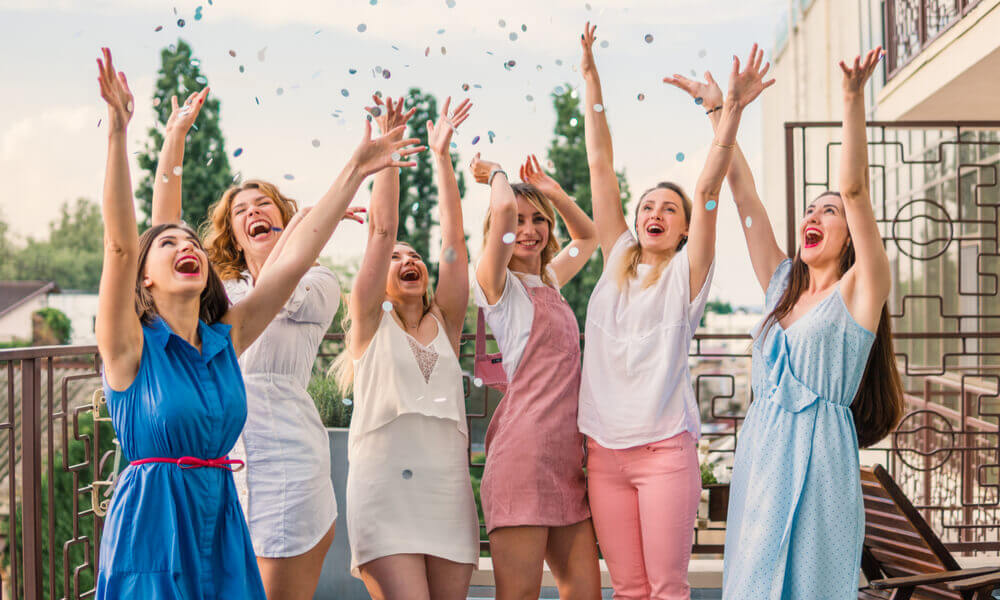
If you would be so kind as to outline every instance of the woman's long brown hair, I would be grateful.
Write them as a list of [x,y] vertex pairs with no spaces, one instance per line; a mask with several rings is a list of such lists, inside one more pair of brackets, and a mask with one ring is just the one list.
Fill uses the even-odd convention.
[[[143,284],[146,261],[153,243],[160,234],[169,229],[177,229],[184,232],[195,240],[199,239],[195,231],[187,226],[174,223],[163,223],[146,230],[139,239],[138,267],[135,288],[135,311],[144,325],[151,325],[158,314],[152,294]],[[228,299],[221,280],[210,260],[206,266],[208,270],[206,284],[200,296],[199,319],[207,324],[212,324],[220,320],[228,310]],[[204,250],[199,241],[199,247]]]
[[[889,311],[884,303],[875,337],[859,387],[851,406],[859,447],[868,447],[876,443],[893,431],[898,424],[904,412],[903,389],[894,354]],[[763,335],[767,336],[767,330],[790,313],[809,284],[809,270],[798,251],[792,263],[788,284],[766,321]],[[848,237],[848,243],[841,256],[838,273],[841,277],[856,261],[854,245]],[[827,195],[841,195],[836,192],[827,192],[819,197]]]

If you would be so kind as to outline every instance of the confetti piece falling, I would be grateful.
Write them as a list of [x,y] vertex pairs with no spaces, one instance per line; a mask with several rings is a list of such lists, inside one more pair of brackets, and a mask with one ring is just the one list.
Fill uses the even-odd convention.
[[235,150],[233,153],[234,158],[237,157],[238,157],[243,153],[243,149],[241,147],[236,149]]
[[600,43],[600,47],[603,48],[608,48],[609,46],[609,42],[608,40],[604,40]]
[[321,143],[319,139],[313,139],[311,143],[314,148],[316,148],[320,147]]
[[349,91],[345,88],[341,90],[341,92],[342,96],[347,97],[349,96]]
[[408,469],[404,469],[402,472],[402,478],[406,480],[412,479],[413,475],[412,471]]
[[293,181],[295,178],[293,174],[285,174],[284,177],[285,180]]
[[513,244],[515,240],[515,234],[511,232],[503,234],[502,240],[504,244]]
[[360,33],[364,33],[367,29],[367,25],[364,23],[362,23],[357,26],[357,31]]
[[159,32],[163,30],[163,26],[162,25],[158,25],[158,26],[154,28],[154,32]]
[[717,202],[714,200],[710,200],[706,202],[705,206],[706,210],[711,211],[715,210],[717,206]]
[[745,220],[745,224],[747,228],[750,228],[752,225],[752,218],[751,216],[747,216]]
[[473,379],[473,385],[478,388],[482,387],[483,383],[482,379],[477,377]]
[[342,402],[345,406],[350,406],[354,403],[353,402],[351,398],[344,398],[343,397]]
[[683,162],[685,158],[685,156],[683,152],[678,152],[675,157],[678,162]]
[[496,135],[491,129],[490,131],[488,131],[489,142],[492,144]]
[[646,34],[644,37],[644,41],[648,44],[654,43],[653,42],[655,37],[651,34]]
[[506,26],[506,21],[502,19],[501,18],[498,22],[498,26],[502,28],[505,28]]
[[480,135],[479,137],[478,135],[474,137],[471,142],[472,145],[476,145],[479,141],[480,139]]
[[175,166],[172,170],[173,174],[177,176],[181,176],[183,172],[183,170],[182,166]]
[[595,104],[593,107],[594,111],[600,113],[604,111],[604,106],[601,104]]
[[640,102],[645,100],[645,96],[644,93],[639,93],[637,96],[637,100],[640,101]]
[[454,248],[448,246],[443,253],[443,258],[446,263],[450,263],[454,262],[457,258],[457,254]]
[[178,19],[177,21],[177,25],[180,29],[181,28],[185,27],[186,23],[184,19]]
[[702,97],[696,97],[695,100],[695,104],[698,105],[702,105],[704,101]]
[[264,62],[266,58],[266,53],[268,48],[269,47],[265,46],[259,50],[257,54],[257,57],[260,62]]
[[568,252],[570,257],[576,257],[578,256],[580,251],[577,247],[571,247]]

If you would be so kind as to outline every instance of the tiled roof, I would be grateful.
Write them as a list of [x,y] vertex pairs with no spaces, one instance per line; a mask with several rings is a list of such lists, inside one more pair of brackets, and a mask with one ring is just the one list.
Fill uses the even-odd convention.
[[0,317],[27,301],[41,294],[48,293],[56,293],[60,291],[55,283],[50,281],[39,281],[29,280],[27,281],[0,281]]

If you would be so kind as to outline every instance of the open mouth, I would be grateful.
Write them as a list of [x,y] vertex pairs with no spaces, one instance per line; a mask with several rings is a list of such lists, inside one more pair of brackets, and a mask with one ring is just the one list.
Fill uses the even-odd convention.
[[265,220],[258,220],[250,223],[247,228],[248,236],[252,239],[259,239],[267,236],[272,230],[271,224]]
[[416,268],[410,267],[402,270],[401,269],[400,278],[402,281],[409,282],[418,281],[420,278],[420,272]]
[[174,267],[176,272],[186,275],[196,275],[200,273],[200,263],[195,255],[185,255],[176,260]]
[[525,239],[526,240],[520,240],[516,243],[521,247],[529,249],[533,249],[537,247],[540,241],[536,239],[529,240]]
[[824,235],[822,231],[816,228],[810,227],[805,230],[804,235],[804,246],[807,248],[811,248],[817,246],[822,242]]
[[665,229],[660,225],[655,223],[651,223],[646,227],[645,231],[650,235],[659,235],[664,233]]

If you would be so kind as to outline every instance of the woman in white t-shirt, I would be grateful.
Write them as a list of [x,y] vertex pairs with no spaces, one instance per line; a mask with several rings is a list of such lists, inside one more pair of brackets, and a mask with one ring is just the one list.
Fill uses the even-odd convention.
[[592,49],[595,27],[588,23],[581,41],[583,52],[581,70],[586,84],[585,129],[596,229],[606,263],[588,305],[578,421],[581,432],[587,436],[588,495],[597,536],[618,598],[689,598],[687,575],[693,529],[701,487],[695,444],[700,432],[700,419],[688,368],[688,347],[704,310],[713,273],[716,218],[719,191],[728,168],[742,109],[768,85],[761,82],[760,58],[755,49],[745,71],[739,72],[735,59],[721,121],[691,202],[676,183],[663,182],[644,192],[637,202],[633,236],[626,223],[613,164],[612,144]]
[[[549,564],[562,598],[587,599],[601,598],[597,548],[586,499],[586,484],[583,471],[584,441],[576,426],[580,365],[579,327],[574,314],[558,289],[579,272],[596,248],[596,233],[589,217],[540,166],[532,155],[521,168],[522,183],[511,186],[499,165],[479,160],[478,153],[471,166],[476,180],[491,186],[490,206],[484,229],[484,247],[473,284],[474,296],[498,342],[508,382],[505,395],[492,416],[486,436],[486,462],[480,490],[490,544],[498,599],[537,597],[541,586],[543,561]],[[561,249],[554,229],[557,210],[573,240]]]

